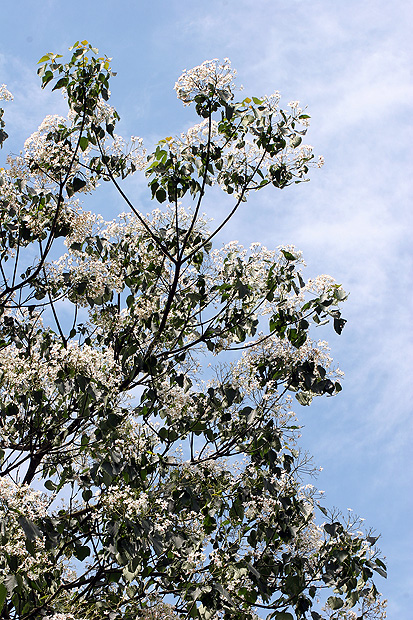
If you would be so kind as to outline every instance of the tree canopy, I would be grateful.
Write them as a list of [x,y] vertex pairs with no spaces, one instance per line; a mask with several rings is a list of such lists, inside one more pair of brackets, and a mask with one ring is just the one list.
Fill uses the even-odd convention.
[[[311,166],[323,165],[304,141],[310,117],[294,100],[282,110],[279,95],[236,99],[235,73],[229,62],[207,61],[181,75],[174,88],[180,101],[194,107],[200,122],[177,137],[164,137],[148,155],[140,138],[125,140],[115,132],[120,116],[109,103],[110,60],[86,41],[74,44],[69,61],[51,52],[39,61],[42,86],[62,91],[68,103],[68,117],[48,116],[25,143],[22,155],[7,157],[7,166],[0,170],[0,453],[1,461],[0,494],[1,551],[0,564],[0,617],[23,620],[200,618],[204,620],[385,617],[372,577],[375,572],[385,577],[385,566],[374,546],[378,537],[362,532],[360,521],[327,509],[311,480],[317,469],[299,447],[299,424],[292,405],[308,406],[315,396],[332,397],[341,390],[341,372],[334,366],[326,343],[311,336],[322,324],[329,324],[340,335],[345,323],[340,310],[347,293],[328,275],[304,281],[302,254],[291,245],[270,250],[255,242],[248,249],[235,242],[213,248],[216,236],[247,200],[250,192],[269,187],[279,189],[306,181]],[[118,191],[120,208],[111,222],[81,205],[105,181]],[[125,177],[145,173],[156,208],[146,214],[125,190]],[[223,218],[212,226],[202,211],[206,192],[223,204]],[[8,139],[1,109],[0,143]],[[3,84],[0,99],[12,99]]]

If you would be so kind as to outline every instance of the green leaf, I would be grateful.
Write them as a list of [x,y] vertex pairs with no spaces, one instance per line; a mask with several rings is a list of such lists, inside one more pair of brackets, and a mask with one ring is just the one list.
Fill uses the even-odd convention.
[[52,72],[50,71],[46,71],[42,78],[42,88],[44,88],[53,78],[54,77]]
[[231,605],[235,605],[235,604],[231,597],[229,593],[221,584],[217,583],[215,586],[215,588]]
[[88,502],[93,496],[93,492],[89,489],[84,489],[82,493],[82,497],[85,502]]
[[287,612],[278,612],[276,616],[275,615],[275,620],[294,620],[293,616],[291,613]]
[[85,546],[80,546],[75,549],[74,554],[74,555],[79,561],[83,561],[84,559],[90,555],[90,551],[89,547]]
[[88,147],[89,142],[87,137],[86,136],[82,136],[79,141],[79,145],[82,151],[85,151]]
[[73,190],[75,193],[82,189],[82,188],[86,186],[86,181],[83,179],[78,177],[74,177],[72,182]]
[[77,251],[81,251],[82,249],[82,244],[77,242],[75,242],[71,244],[69,248],[71,250]]
[[295,395],[295,396],[297,400],[301,405],[306,406],[310,405],[312,401],[312,394],[309,392],[300,392]]
[[295,148],[299,146],[301,144],[302,140],[301,136],[296,135],[290,142],[290,146],[293,148]]
[[158,432],[159,436],[162,440],[167,440],[168,438],[168,429],[164,427],[161,427]]
[[329,535],[334,537],[340,530],[340,524],[337,522],[333,523],[328,523],[324,525],[324,529]]
[[19,585],[18,580],[15,575],[8,575],[3,581],[8,593],[11,594],[18,586]]
[[297,257],[295,256],[290,252],[286,250],[282,249],[281,252],[289,261],[293,261],[297,260]]
[[343,600],[341,598],[332,596],[327,599],[327,603],[331,609],[336,610],[336,609],[340,609],[344,604]]
[[43,536],[41,531],[32,521],[21,515],[18,517],[18,521],[24,531],[26,536],[30,541],[34,541],[35,539]]
[[161,187],[157,190],[155,195],[158,202],[163,203],[166,199],[166,193],[165,189]]
[[300,331],[294,328],[291,328],[287,330],[287,335],[288,339],[294,347],[299,348],[304,344],[307,338],[307,335],[305,331]]
[[7,596],[7,589],[4,584],[0,583],[0,612],[1,612],[4,606],[5,601]]
[[339,301],[344,301],[346,298],[347,300],[348,295],[342,288],[336,288],[334,291],[334,297]]
[[152,544],[156,554],[161,555],[164,551],[161,540],[156,536],[149,536],[149,539]]
[[387,578],[387,571],[379,566],[378,565],[378,560],[376,563],[372,563],[372,567],[374,571],[378,573],[381,577],[386,578]]
[[185,541],[185,539],[181,536],[177,535],[173,535],[172,538],[172,540],[176,548],[179,549],[181,548]]
[[53,88],[52,91],[65,87],[68,83],[68,78],[66,77],[59,79]]
[[233,106],[227,105],[225,107],[225,116],[228,121],[230,121],[234,113],[235,109]]
[[344,319],[340,318],[334,318],[334,329],[336,332],[336,333],[340,335],[341,334],[346,322],[348,322]]

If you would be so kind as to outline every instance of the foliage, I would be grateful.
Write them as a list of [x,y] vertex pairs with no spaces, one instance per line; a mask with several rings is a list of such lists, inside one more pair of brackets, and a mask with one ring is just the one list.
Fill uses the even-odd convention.
[[[26,142],[23,155],[9,159],[0,176],[0,218],[1,324],[0,328],[1,452],[0,505],[2,555],[0,561],[0,618],[46,618],[148,618],[251,619],[266,616],[273,619],[322,618],[315,605],[322,588],[330,588],[329,609],[350,608],[376,593],[372,574],[386,571],[374,548],[376,539],[359,531],[359,522],[345,522],[319,505],[319,495],[305,477],[314,472],[311,462],[297,447],[299,426],[291,409],[293,395],[304,406],[314,397],[339,393],[341,373],[333,367],[326,343],[310,339],[310,325],[331,323],[338,334],[345,326],[339,306],[347,294],[329,275],[304,282],[301,253],[289,246],[270,251],[256,243],[246,250],[235,242],[213,250],[213,240],[252,191],[304,182],[314,159],[311,147],[301,144],[310,118],[295,101],[282,111],[278,96],[235,100],[234,72],[228,62],[209,61],[182,75],[174,88],[185,105],[193,104],[201,122],[177,138],[165,137],[148,156],[139,137],[126,142],[115,132],[119,117],[109,100],[110,61],[85,41],[74,45],[68,63],[49,53],[39,61],[42,84],[64,92],[69,108],[68,118],[49,116]],[[110,222],[81,208],[80,197],[95,191],[101,181],[111,181],[127,211]],[[122,189],[122,179],[141,171],[146,173],[153,200],[165,206],[144,215]],[[231,207],[212,231],[200,210],[207,190],[215,197],[221,187]],[[2,99],[10,99],[4,86]]]

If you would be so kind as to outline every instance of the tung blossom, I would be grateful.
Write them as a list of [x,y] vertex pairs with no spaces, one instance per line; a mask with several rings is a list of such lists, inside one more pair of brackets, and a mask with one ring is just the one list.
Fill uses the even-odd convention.
[[234,81],[237,72],[231,68],[231,63],[226,57],[221,65],[217,59],[208,60],[190,70],[184,70],[174,87],[178,97],[185,105],[189,105],[198,95],[202,95],[206,97],[214,95],[225,100],[232,99],[235,86]]
[[0,510],[5,510],[13,512],[17,515],[23,513],[27,518],[34,519],[46,516],[49,501],[47,497],[39,491],[33,489],[26,484],[17,484],[10,479],[5,477],[0,477]]
[[38,518],[46,517],[49,500],[43,493],[33,489],[28,484],[18,484],[5,477],[0,477],[0,520],[4,529],[2,545],[2,554],[0,558],[0,583],[9,573],[9,567],[7,563],[7,557],[13,556],[18,559],[20,574],[26,574],[29,578],[33,579],[53,565],[50,557],[46,551],[44,539],[40,537],[36,537],[35,553],[30,553],[26,547],[26,536],[21,524],[21,518],[35,522]]
[[48,359],[43,356],[39,346],[34,347],[29,357],[20,356],[18,349],[14,346],[3,347],[0,351],[0,365],[1,369],[0,384],[0,389],[6,403],[13,399],[15,394],[24,392],[29,389],[44,389],[50,398],[54,398],[56,394],[56,382],[59,372],[66,367],[72,367],[77,373],[82,374],[108,387],[115,387],[118,382],[118,372],[112,349],[100,350],[87,345],[80,347],[78,341],[71,341],[66,347],[56,344],[51,347]]
[[0,100],[10,101],[13,100],[13,96],[7,88],[5,84],[0,84]]

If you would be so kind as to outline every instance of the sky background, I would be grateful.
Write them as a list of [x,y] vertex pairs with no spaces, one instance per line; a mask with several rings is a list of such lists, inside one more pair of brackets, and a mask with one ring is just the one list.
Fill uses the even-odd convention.
[[[67,113],[60,94],[41,91],[36,73],[36,61],[48,51],[63,53],[76,41],[86,39],[111,58],[118,75],[112,82],[112,100],[122,119],[118,133],[142,136],[148,148],[160,139],[187,129],[195,121],[194,114],[177,100],[173,87],[182,70],[199,64],[205,59],[230,57],[244,90],[241,97],[281,92],[283,104],[299,99],[313,119],[306,141],[327,160],[324,168],[311,171],[311,182],[285,189],[254,194],[221,236],[220,241],[238,240],[247,246],[256,240],[271,248],[287,243],[303,250],[308,278],[322,273],[333,275],[350,294],[342,313],[349,320],[340,338],[326,327],[314,336],[330,341],[333,356],[345,374],[343,393],[332,399],[317,399],[310,408],[296,408],[303,428],[302,445],[314,455],[315,462],[324,468],[317,485],[326,492],[326,505],[352,509],[382,536],[380,546],[388,561],[388,581],[377,578],[377,585],[388,601],[388,617],[392,620],[410,620],[413,601],[412,387],[413,383],[412,310],[412,112],[413,81],[410,71],[412,62],[411,31],[413,9],[407,0],[378,1],[298,0],[196,0],[109,1],[15,0],[2,10],[0,53],[0,83],[6,83],[16,99],[4,105],[9,138],[0,154],[0,163],[9,151],[17,152],[46,114]],[[125,208],[108,192],[101,203],[98,192],[92,206],[110,219]],[[128,184],[136,204],[145,212],[152,208],[143,180]],[[224,197],[205,205],[208,215],[220,217],[229,204]]]

